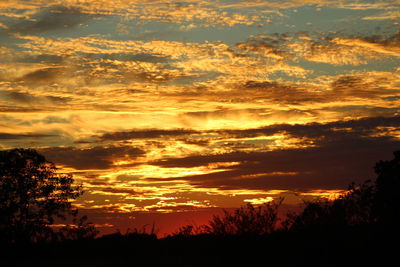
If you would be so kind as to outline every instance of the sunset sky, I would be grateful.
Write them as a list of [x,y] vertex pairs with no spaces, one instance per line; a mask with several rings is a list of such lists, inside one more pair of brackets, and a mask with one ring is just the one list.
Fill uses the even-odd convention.
[[21,147],[37,149],[64,172],[72,173],[79,184],[83,183],[86,193],[74,203],[104,231],[134,227],[155,222],[163,233],[189,222],[203,223],[206,217],[225,208],[239,207],[247,203],[258,204],[283,197],[288,206],[311,197],[335,197],[353,181],[358,182],[374,178],[373,168],[375,161],[392,158],[392,151],[400,149],[400,0],[367,1],[363,0],[261,0],[257,1],[207,0],[0,0],[0,149]]

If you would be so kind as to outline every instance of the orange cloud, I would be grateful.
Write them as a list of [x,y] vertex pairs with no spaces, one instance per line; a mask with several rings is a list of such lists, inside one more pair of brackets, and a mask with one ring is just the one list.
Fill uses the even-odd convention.
[[384,42],[372,42],[367,40],[357,39],[339,38],[337,38],[332,41],[335,43],[348,46],[352,46],[361,48],[370,51],[382,54],[399,57],[400,55],[400,44],[396,42],[390,42],[388,39],[388,42],[382,41]]

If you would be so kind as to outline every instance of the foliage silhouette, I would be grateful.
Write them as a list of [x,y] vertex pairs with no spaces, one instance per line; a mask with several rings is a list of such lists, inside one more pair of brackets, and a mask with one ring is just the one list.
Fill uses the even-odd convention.
[[395,159],[388,161],[379,161],[375,166],[375,171],[378,175],[375,183],[375,196],[373,210],[373,216],[377,223],[394,227],[399,223],[400,219],[400,196],[399,192],[400,188],[400,151],[396,151],[394,153]]
[[[92,224],[88,223],[86,216],[77,220],[78,211],[71,206],[71,199],[75,199],[83,193],[81,186],[75,186],[72,175],[68,174],[57,173],[57,169],[55,165],[47,160],[33,149],[14,149],[10,150],[0,151],[0,242],[17,244],[46,241],[50,241],[60,239],[83,238],[94,237],[97,233]],[[57,219],[66,220],[70,215],[78,225],[68,225],[57,232],[51,227]]]
[[205,232],[216,235],[263,235],[272,233],[275,229],[278,218],[278,209],[283,199],[276,202],[269,202],[256,207],[249,203],[245,206],[239,208],[232,212],[224,210],[224,216],[213,216],[212,220],[205,227]]
[[205,230],[204,225],[198,226],[191,224],[186,225],[180,226],[178,230],[172,233],[172,236],[179,237],[191,237],[189,236],[204,234],[205,232]]
[[380,161],[375,166],[375,171],[378,176],[375,181],[368,180],[360,185],[352,183],[349,187],[346,193],[333,201],[321,200],[306,202],[304,210],[299,214],[288,214],[288,219],[283,223],[287,231],[288,230],[296,231],[309,229],[318,230],[329,228],[338,228],[359,226],[366,225],[377,227],[385,227],[390,226],[395,229],[395,224],[399,222],[400,216],[400,195],[397,193],[400,188],[400,150],[394,153],[395,159],[388,161]]
[[56,236],[59,241],[70,240],[76,240],[93,239],[99,232],[91,222],[88,222],[88,218],[86,215],[79,218],[75,215],[72,222],[72,224],[62,227],[56,235]]
[[284,199],[279,199],[278,201],[265,203],[263,205],[255,206],[249,203],[245,206],[243,206],[231,212],[227,210],[223,210],[224,214],[222,216],[214,215],[208,224],[199,226],[190,224],[180,227],[177,232],[173,233],[173,235],[178,236],[185,237],[205,234],[217,236],[260,236],[269,234],[275,231],[276,225],[278,221],[278,209]]

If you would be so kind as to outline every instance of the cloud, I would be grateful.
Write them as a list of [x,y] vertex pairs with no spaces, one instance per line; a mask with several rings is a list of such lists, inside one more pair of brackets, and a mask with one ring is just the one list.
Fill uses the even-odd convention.
[[44,96],[40,96],[42,95],[36,96],[31,94],[27,92],[21,92],[5,91],[0,93],[0,99],[3,98],[10,100],[15,103],[24,104],[28,104],[32,103],[39,104],[64,104],[71,100],[69,97],[51,96],[53,95]]
[[[261,129],[238,130],[226,131],[225,134],[240,138],[252,136],[267,135],[282,131],[293,137],[305,137],[314,139],[314,147],[294,149],[283,149],[261,152],[254,151],[246,152],[237,152],[192,156],[180,158],[167,158],[151,163],[157,166],[168,168],[190,168],[212,164],[235,162],[240,162],[219,172],[205,174],[171,178],[149,178],[148,181],[172,181],[176,179],[188,181],[192,186],[216,188],[228,190],[240,189],[263,190],[281,189],[298,190],[309,190],[321,188],[328,189],[345,189],[347,185],[353,181],[360,182],[366,179],[373,178],[372,168],[375,162],[381,159],[389,158],[393,151],[400,148],[400,141],[398,137],[398,132],[400,128],[400,117],[382,118],[369,118],[324,124],[316,123],[305,125],[275,125]],[[380,135],[380,131],[385,128],[389,130]],[[393,130],[393,136],[389,132]]]
[[[368,100],[369,108],[378,107],[382,108],[393,107],[388,101],[389,97],[395,97],[400,89],[398,84],[400,77],[397,72],[354,71],[350,74],[344,75],[331,75],[321,76],[301,82],[293,82],[286,80],[273,81],[266,79],[258,79],[254,77],[245,77],[241,79],[233,77],[226,77],[199,84],[198,88],[194,87],[192,90],[178,91],[172,95],[179,99],[193,99],[212,102],[231,103],[228,105],[206,110],[185,112],[182,116],[188,116],[194,119],[240,118],[269,119],[269,124],[287,119],[302,120],[309,118],[315,121],[318,117],[322,119],[322,113],[336,107],[355,106],[366,105],[360,101]],[[189,125],[195,122],[188,120]]]
[[101,194],[108,195],[106,194],[111,194],[125,196],[131,196],[140,195],[146,192],[141,191],[137,191],[133,189],[123,188],[119,188],[111,187],[109,183],[108,186],[110,187],[102,187],[94,192],[92,191],[91,193]]
[[54,68],[45,68],[33,71],[24,75],[16,80],[18,82],[23,81],[25,84],[30,85],[49,84],[49,83],[57,81],[63,73],[64,72],[64,68],[56,68],[52,67]]
[[39,152],[46,156],[48,160],[61,165],[74,168],[78,170],[93,169],[108,169],[113,167],[113,162],[118,160],[125,159],[132,160],[144,155],[144,151],[138,148],[125,146],[114,146],[104,147],[96,146],[98,147],[84,148],[81,149],[72,147],[52,147],[39,149]]
[[140,61],[124,61],[116,60],[102,59],[98,62],[89,63],[91,64],[86,67],[89,67],[90,75],[99,79],[115,81],[128,82],[132,81],[141,82],[167,82],[192,76],[191,74],[180,71],[179,69],[173,68],[166,63],[160,63]]
[[[124,1],[118,0],[100,1],[86,0],[82,1],[68,0],[62,1],[58,0],[50,1],[43,0],[35,1],[35,4],[20,0],[16,0],[11,3],[5,3],[0,6],[0,14],[13,18],[32,20],[30,24],[25,22],[18,26],[20,30],[46,30],[59,29],[65,26],[73,27],[85,21],[87,16],[119,16],[125,20],[133,20],[143,24],[154,22],[172,23],[188,27],[192,24],[196,27],[212,27],[225,26],[232,27],[238,25],[254,26],[265,25],[273,19],[275,13],[281,16],[285,9],[299,8],[310,6],[327,7],[347,9],[364,10],[374,9],[380,11],[386,11],[396,6],[395,1],[376,1],[372,3],[367,3],[363,1],[352,1],[310,0],[306,1],[296,0],[274,1],[238,1],[234,3],[230,1],[194,0],[189,1],[155,0],[151,1],[139,0],[128,0]],[[41,12],[40,7],[51,12],[36,18]],[[377,15],[377,17],[394,17],[390,15]],[[371,16],[366,19],[376,19]]]
[[393,117],[373,117],[360,119],[356,119],[344,121],[338,121],[327,123],[319,123],[297,124],[289,125],[291,124],[277,124],[265,127],[255,129],[233,130],[226,130],[218,131],[220,134],[238,138],[244,138],[260,136],[267,136],[282,132],[295,137],[303,137],[317,139],[319,145],[326,145],[330,143],[334,144],[334,142],[344,138],[347,139],[367,138],[373,134],[378,127],[400,127],[400,117],[397,116]]
[[46,109],[35,107],[28,107],[14,106],[0,105],[0,112],[5,113],[25,113],[38,112],[42,112],[46,110]]
[[[333,146],[302,150],[289,150],[265,152],[237,153],[204,156],[197,158],[189,158],[173,163],[168,161],[164,164],[170,167],[180,165],[190,166],[194,164],[217,162],[235,161],[243,163],[229,170],[210,174],[196,175],[175,178],[187,181],[193,186],[205,188],[218,188],[224,190],[246,189],[251,190],[269,190],[278,189],[293,190],[330,189],[345,189],[353,181],[359,182],[373,177],[372,167],[375,162],[381,159],[388,158],[393,149],[400,147],[400,142],[379,138],[381,139],[359,141],[354,139],[338,142]],[[165,181],[174,180],[174,178],[163,178],[165,179],[148,179],[152,180],[161,180]],[[272,173],[267,175],[264,173]]]
[[351,75],[343,75],[338,77],[330,83],[331,90],[330,94],[332,94],[330,100],[335,99],[335,97],[345,99],[350,97],[355,98],[374,99],[388,97],[397,95],[400,89],[397,83],[400,77],[396,72],[390,73],[390,76],[388,72],[368,72],[364,73],[355,73]]
[[323,34],[318,35],[305,32],[295,32],[293,33],[285,33],[265,35],[258,35],[236,44],[236,48],[248,54],[253,55],[261,56],[278,60],[291,61],[296,61],[303,59],[313,62],[330,64],[335,65],[356,65],[368,64],[373,60],[382,60],[392,56],[399,56],[399,33],[396,33],[391,36],[362,36],[358,37],[352,36],[346,37],[337,33]]
[[190,1],[190,3],[169,1],[156,4],[147,4],[137,13],[131,13],[128,17],[132,19],[138,18],[142,19],[142,23],[153,21],[157,21],[171,23],[180,24],[191,23],[192,27],[188,26],[184,26],[185,29],[196,27],[230,26],[229,27],[237,25],[243,25],[250,26],[256,24],[260,24],[262,20],[266,20],[266,16],[252,15],[241,12],[229,12],[223,11],[214,3],[206,3],[202,1]]
[[80,9],[73,7],[68,8],[64,6],[53,6],[46,8],[42,9],[40,13],[36,14],[37,18],[29,20],[25,20],[9,27],[8,29],[10,32],[27,33],[31,34],[34,33],[39,33],[48,31],[52,31],[71,28],[79,25],[89,19],[90,16],[87,14],[81,13]]
[[299,103],[303,103],[311,101],[318,101],[320,98],[320,96],[297,85],[288,83],[272,81],[255,81],[249,80],[241,84],[237,84],[237,90],[243,91],[243,94],[248,94],[250,93],[256,97],[254,98],[261,98],[270,99],[274,101],[283,102]]
[[364,20],[397,20],[400,16],[400,11],[385,11],[387,12],[383,12],[373,15],[368,16],[361,18]]
[[102,134],[99,138],[104,141],[105,140],[119,141],[123,140],[138,139],[150,139],[170,137],[184,136],[189,135],[201,133],[193,130],[177,129],[172,130],[154,129],[150,129],[148,130],[136,130],[120,132],[114,132]]
[[280,72],[290,76],[304,77],[311,72],[302,68],[301,66],[288,64],[267,55],[255,57],[250,54],[237,53],[228,45],[222,42],[210,42],[196,43],[169,41],[150,41],[146,42],[133,40],[119,41],[90,37],[72,38],[62,38],[52,39],[34,36],[28,36],[18,35],[17,37],[27,41],[19,46],[24,49],[33,51],[37,53],[50,54],[58,56],[69,56],[85,54],[86,57],[92,58],[95,54],[105,55],[128,54],[148,55],[153,57],[168,58],[170,62],[160,62],[126,61],[105,59],[97,62],[88,61],[87,67],[93,68],[92,75],[107,75],[118,80],[135,79],[157,81],[158,76],[160,81],[169,81],[175,79],[189,77],[199,77],[208,73],[215,73],[238,77],[267,75]]
[[57,135],[46,134],[34,133],[17,134],[9,133],[1,133],[0,131],[0,139],[6,140],[10,140],[29,139],[44,138],[53,137]]
[[236,47],[241,50],[255,54],[258,54],[267,57],[275,58],[276,59],[281,60],[290,56],[290,53],[285,49],[289,40],[289,36],[285,34],[274,34],[276,35],[264,36],[259,35],[255,38],[251,38],[243,42],[236,43]]
[[348,45],[344,45],[337,42],[333,42],[328,40],[303,40],[303,41],[292,44],[291,47],[296,54],[303,57],[307,60],[313,62],[330,64],[335,65],[352,65],[356,66],[364,64],[368,64],[371,60],[375,60],[380,59],[379,55],[378,55],[372,51],[368,51],[355,46]]
[[344,45],[345,46],[356,47],[363,50],[385,55],[389,56],[393,56],[400,57],[400,32],[398,32],[393,35],[388,37],[380,36],[374,36],[358,38],[348,38],[338,37],[333,39],[332,42],[336,44]]

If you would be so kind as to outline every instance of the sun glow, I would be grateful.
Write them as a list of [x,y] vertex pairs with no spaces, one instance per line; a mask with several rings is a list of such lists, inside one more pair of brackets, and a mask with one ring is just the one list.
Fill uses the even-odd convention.
[[313,197],[322,198],[330,200],[334,200],[338,198],[348,192],[347,190],[313,190],[309,192],[304,192],[300,194],[303,196],[309,196]]

